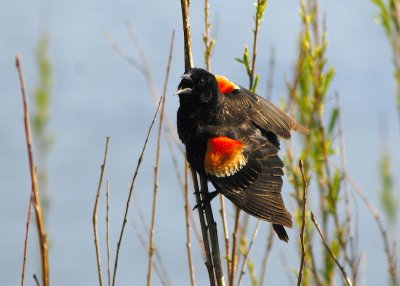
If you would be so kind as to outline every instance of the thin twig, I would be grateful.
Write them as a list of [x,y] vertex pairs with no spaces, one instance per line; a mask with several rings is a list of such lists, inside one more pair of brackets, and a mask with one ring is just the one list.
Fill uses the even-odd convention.
[[[175,171],[178,180],[181,185],[182,193],[183,191],[183,196],[185,196],[185,184],[184,179],[181,173],[176,154],[174,152],[172,141],[169,137],[170,137],[168,132],[167,135],[167,144],[169,149],[169,153],[171,156],[172,161]],[[200,231],[197,222],[194,217],[193,212],[190,212],[189,217],[190,215],[190,220],[197,240],[201,246],[201,252],[204,258],[205,258],[205,251],[203,245]],[[191,210],[191,206],[189,201],[189,207]]]
[[[154,253],[155,257],[155,258],[153,267],[158,266],[159,270],[157,274],[162,282],[162,283],[166,284],[171,285],[170,279],[163,262],[162,257],[159,252],[156,248]],[[144,233],[148,238],[150,231],[149,227],[147,224],[143,209],[142,210],[141,206],[142,205],[138,200],[134,202],[135,204],[136,210],[139,214],[140,221],[141,221],[144,232]],[[145,241],[143,244],[145,251],[148,251],[147,241],[144,240],[144,235],[142,235],[137,231],[138,236],[141,240]],[[137,225],[133,222],[134,229],[138,231],[138,229]]]
[[[217,227],[214,218],[210,202],[210,201],[205,200],[204,207],[210,239],[211,244],[213,265],[215,273],[217,284],[219,286],[224,286],[225,284],[222,266],[220,254],[220,250],[219,245]],[[208,187],[207,180],[204,176],[200,175],[200,179],[201,191],[203,202],[208,196]]]
[[102,184],[106,165],[107,161],[109,145],[110,137],[107,137],[106,142],[105,152],[104,154],[103,163],[101,166],[101,172],[99,181],[98,186],[93,213],[92,222],[93,223],[94,239],[96,254],[97,262],[97,266],[99,282],[100,286],[104,285],[103,284],[103,281],[101,265],[100,250],[99,246],[98,229],[98,206],[100,198]]
[[240,273],[238,282],[238,286],[240,286],[242,282],[242,280],[244,276],[245,271],[244,270],[247,263],[248,257],[249,254],[256,237],[259,229],[260,223],[262,221],[258,220],[253,234],[247,250],[243,257],[243,262]]
[[107,181],[106,201],[106,233],[107,253],[107,270],[108,282],[108,286],[112,285],[111,284],[111,276],[110,253],[110,225],[109,220],[110,200],[110,188],[109,181]]
[[204,56],[207,70],[211,72],[211,57],[215,41],[216,40],[210,39],[210,31],[211,25],[209,21],[209,0],[205,0],[205,27],[205,32],[203,35],[203,41],[205,45],[205,49]]
[[[231,272],[231,260],[229,250],[230,252],[230,240],[228,226],[226,215],[226,210],[224,196],[222,195],[220,195],[220,200],[221,208],[220,212],[223,225],[224,232],[225,246],[226,256],[227,266],[227,270],[228,274]],[[229,284],[230,279],[230,275],[228,275],[228,284]]]
[[231,263],[230,282],[230,286],[234,286],[235,284],[236,273],[237,257],[238,237],[239,232],[240,216],[240,209],[236,207],[236,214],[234,230],[233,235],[232,251],[231,258]]
[[306,210],[307,190],[307,184],[304,173],[302,160],[300,160],[299,163],[299,167],[301,172],[303,183],[303,205],[302,222],[300,235],[301,245],[301,254],[302,252],[300,267],[298,277],[297,286],[300,286],[303,277],[304,265],[306,253],[305,249],[304,236],[306,221]]
[[273,224],[270,224],[270,228],[267,241],[268,241],[264,256],[262,262],[262,271],[260,277],[260,281],[259,285],[262,286],[265,284],[266,274],[267,267],[268,263],[269,256],[272,249],[274,238],[274,231],[272,225]]
[[140,167],[143,160],[144,154],[146,149],[150,134],[156,119],[159,110],[161,105],[162,99],[162,97],[161,97],[151,123],[148,129],[148,130],[144,144],[140,155],[138,160],[134,175],[133,176],[129,192],[128,198],[126,202],[124,217],[121,228],[119,239],[117,245],[116,255],[114,264],[113,277],[112,285],[115,286],[116,280],[116,276],[118,264],[119,255],[121,247],[122,240],[125,228],[127,222],[127,218],[130,205],[130,202],[133,194],[134,186]]
[[197,173],[193,170],[195,169],[191,169],[193,184],[195,192],[196,200],[200,223],[203,239],[204,248],[206,253],[206,259],[205,264],[208,271],[211,286],[215,286],[216,284],[216,279],[214,271],[213,262],[211,252],[209,239],[207,227],[205,220],[204,210],[200,193],[198,182]]
[[350,279],[347,275],[344,268],[339,262],[334,254],[330,248],[315,218],[313,212],[311,212],[311,217],[312,221],[317,229],[320,236],[322,240],[325,247],[335,262],[342,274],[345,281],[348,286],[352,286],[353,285]]
[[31,214],[33,197],[33,193],[32,192],[29,200],[29,204],[27,217],[26,228],[25,239],[23,257],[23,263],[21,279],[21,286],[24,286],[24,281],[26,269],[27,250],[28,246],[29,233],[30,223]]
[[[156,249],[155,253],[157,259],[155,260],[153,265],[155,272],[159,278],[160,281],[162,285],[166,286],[170,286],[172,285],[168,277],[164,271],[163,272],[161,261],[157,260],[159,258],[157,255],[158,251]],[[147,247],[145,236],[141,234],[138,230],[139,228],[135,222],[133,220],[132,224],[134,229],[145,252],[149,251],[148,250],[148,245]],[[148,230],[145,225],[144,219],[140,218],[145,228],[145,235],[147,236],[149,231]]]
[[189,188],[188,169],[189,167],[187,163],[186,158],[184,158],[185,170],[184,172],[185,176],[185,184],[184,188],[185,192],[185,209],[186,231],[186,239],[187,239],[186,243],[188,255],[188,259],[190,275],[191,283],[192,286],[195,286],[195,270],[193,262],[192,248],[191,241],[191,235],[190,218],[191,208],[189,204]]
[[161,140],[163,125],[163,121],[165,111],[165,107],[167,88],[170,71],[171,64],[172,60],[172,55],[174,43],[175,31],[173,31],[172,34],[169,55],[163,92],[161,108],[160,115],[159,127],[157,139],[157,143],[156,160],[154,171],[154,188],[153,205],[152,212],[151,227],[149,241],[149,261],[148,266],[147,285],[149,286],[151,285],[153,258],[155,248],[154,241],[155,226],[157,203],[157,196],[159,188],[158,176],[159,172],[159,165],[161,154]]
[[30,172],[31,177],[32,189],[31,193],[35,194],[34,195],[33,203],[36,215],[36,219],[40,246],[41,262],[42,270],[43,286],[50,286],[49,268],[48,245],[47,236],[44,223],[40,199],[40,195],[38,187],[36,170],[35,166],[32,142],[30,124],[30,117],[27,97],[26,92],[26,85],[20,56],[17,53],[16,58],[16,69],[17,67],[20,83],[23,102],[25,131],[27,148],[28,152]]
[[259,9],[262,0],[257,0],[257,9],[255,19],[255,25],[253,43],[253,51],[252,56],[250,80],[250,85],[249,83],[250,90],[254,90],[255,80],[255,67],[257,52],[259,29],[261,22],[262,19],[258,18],[263,15],[259,13]]
[[382,221],[379,213],[377,209],[373,205],[362,191],[355,181],[347,174],[345,174],[346,179],[350,182],[356,192],[368,208],[377,224],[383,240],[384,246],[384,250],[387,258],[392,285],[398,285],[397,276],[397,270],[396,266],[395,255],[391,254],[389,238],[388,237],[387,232]]
[[181,0],[181,4],[182,18],[183,23],[184,43],[184,50],[185,68],[185,72],[186,72],[191,68],[193,67],[193,62],[192,53],[191,42],[190,25],[190,21],[189,17],[190,11],[190,1],[188,0]]

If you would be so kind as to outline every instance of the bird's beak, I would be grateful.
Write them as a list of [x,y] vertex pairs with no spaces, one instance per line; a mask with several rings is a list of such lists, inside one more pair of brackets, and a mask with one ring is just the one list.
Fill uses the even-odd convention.
[[183,79],[182,80],[178,87],[178,91],[174,94],[177,95],[190,95],[192,91],[193,83],[193,81],[189,73],[179,76]]

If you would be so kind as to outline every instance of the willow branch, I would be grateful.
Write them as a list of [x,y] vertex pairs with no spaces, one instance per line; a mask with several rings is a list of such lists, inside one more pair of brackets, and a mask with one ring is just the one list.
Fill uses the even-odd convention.
[[95,245],[97,262],[97,266],[99,282],[100,286],[104,285],[103,284],[103,280],[101,266],[100,250],[99,246],[98,229],[98,206],[100,198],[102,184],[106,165],[107,161],[109,144],[110,137],[107,137],[103,163],[101,166],[101,172],[99,181],[98,186],[96,198],[93,212],[92,223],[93,221],[94,241]]
[[229,282],[230,280],[230,286],[234,286],[235,284],[236,273],[237,257],[238,237],[239,233],[240,215],[240,209],[236,207],[236,214],[234,230],[233,235],[232,254],[231,255],[231,268],[230,277]]
[[117,245],[116,256],[114,264],[113,278],[112,285],[115,286],[116,280],[116,275],[118,266],[119,256],[120,251],[124,232],[126,226],[128,213],[134,189],[134,185],[142,162],[149,138],[152,129],[160,107],[162,101],[162,97],[161,97],[151,123],[148,129],[148,130],[144,144],[140,155],[138,161],[133,177],[129,191],[128,200],[127,198],[124,216],[121,228],[119,239]]
[[204,210],[200,193],[198,182],[197,174],[192,168],[191,170],[196,199],[199,217],[203,239],[204,248],[206,253],[206,259],[205,264],[208,271],[211,286],[215,286],[216,284],[216,279],[214,271],[213,262],[211,253],[210,244],[207,227],[205,221]]
[[192,249],[191,240],[191,235],[190,218],[191,208],[189,204],[189,192],[188,165],[186,159],[187,158],[184,158],[185,168],[184,175],[185,173],[185,184],[184,188],[185,192],[185,209],[186,231],[186,236],[187,241],[186,242],[188,257],[189,269],[190,273],[191,285],[195,286],[195,271],[193,261]]
[[352,286],[353,285],[350,279],[346,273],[344,268],[339,262],[334,254],[330,248],[315,218],[313,213],[311,211],[311,217],[312,221],[317,229],[320,236],[322,240],[325,247],[329,253],[332,258],[335,262],[342,274],[345,281],[348,286]]
[[23,264],[21,278],[21,286],[24,286],[24,281],[26,269],[27,250],[28,246],[29,234],[30,224],[32,205],[33,197],[33,193],[31,193],[31,196],[29,200],[29,204],[27,217],[26,228],[25,239],[23,257]]
[[157,141],[156,161],[154,171],[155,176],[154,181],[154,186],[153,205],[152,212],[151,227],[149,241],[149,259],[148,268],[147,285],[149,286],[151,285],[153,258],[155,248],[154,241],[155,226],[157,203],[157,198],[159,187],[158,177],[159,171],[159,165],[161,153],[161,141],[165,109],[166,94],[171,65],[172,59],[172,55],[174,43],[175,32],[173,30],[171,39],[169,55],[165,79],[164,84],[162,100],[161,106],[159,126]]
[[188,0],[181,0],[182,19],[183,23],[184,43],[184,50],[185,68],[185,72],[186,72],[191,68],[193,67],[192,50],[191,44],[190,23],[189,17],[190,9],[190,1]]
[[243,257],[244,258],[239,277],[238,286],[240,286],[242,282],[243,276],[245,272],[244,270],[248,260],[248,256],[249,254],[256,237],[259,229],[260,223],[262,221],[258,220],[253,234],[247,250]]
[[49,268],[48,245],[47,236],[44,223],[40,199],[40,195],[38,186],[36,170],[35,166],[32,142],[30,124],[30,118],[28,102],[26,92],[26,84],[22,66],[20,55],[16,55],[16,67],[18,72],[23,102],[25,131],[29,162],[30,171],[32,187],[33,197],[33,205],[35,210],[38,233],[39,238],[42,272],[43,286],[50,286]]
[[110,190],[109,181],[107,181],[106,201],[106,233],[107,253],[107,270],[108,282],[108,286],[112,285],[111,284],[111,276],[110,253],[110,226],[109,219],[110,199]]
[[301,253],[302,251],[300,267],[298,277],[297,286],[301,286],[302,276],[303,278],[304,265],[306,253],[305,249],[304,236],[306,220],[306,212],[307,188],[307,184],[304,173],[302,160],[300,160],[299,163],[299,167],[301,172],[303,183],[303,205],[302,222],[300,235],[301,245]]

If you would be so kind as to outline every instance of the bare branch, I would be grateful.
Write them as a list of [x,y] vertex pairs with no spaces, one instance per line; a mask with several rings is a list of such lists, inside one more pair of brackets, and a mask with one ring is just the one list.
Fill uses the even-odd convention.
[[302,252],[300,267],[298,277],[297,286],[300,286],[302,281],[304,266],[305,258],[306,254],[304,240],[304,236],[306,220],[306,210],[307,190],[307,184],[304,173],[302,160],[300,160],[299,163],[299,167],[301,172],[303,183],[303,205],[302,222],[300,235],[301,245],[301,254]]
[[21,278],[21,286],[24,286],[24,281],[26,269],[27,250],[28,244],[29,234],[30,222],[32,206],[33,197],[33,193],[31,191],[31,196],[29,200],[28,215],[27,214],[26,230],[25,239],[23,257],[23,264]]
[[112,285],[115,286],[116,280],[116,276],[118,264],[119,255],[123,236],[127,221],[128,211],[129,211],[130,203],[133,193],[134,189],[134,185],[142,162],[149,138],[152,129],[159,110],[161,105],[162,99],[162,97],[161,97],[151,123],[148,129],[148,130],[144,144],[140,155],[138,161],[133,177],[129,191],[129,193],[128,198],[126,202],[126,206],[123,220],[120,233],[119,239],[117,245],[116,255],[114,265],[113,278]]
[[244,270],[247,263],[248,257],[249,254],[253,244],[258,232],[261,220],[258,220],[253,234],[247,250],[243,257],[244,258],[239,277],[238,286],[240,286],[242,282],[243,276],[243,275],[245,272]]
[[154,182],[154,186],[153,207],[152,212],[151,227],[149,241],[149,259],[148,268],[147,285],[150,286],[152,274],[153,256],[155,248],[154,242],[155,224],[157,204],[157,197],[159,186],[158,178],[160,157],[161,155],[161,140],[164,117],[167,86],[170,72],[174,42],[175,33],[173,30],[172,34],[169,55],[165,79],[164,84],[163,94],[161,107],[159,127],[157,139],[157,143],[156,160],[154,171],[155,175]]
[[108,152],[110,137],[107,137],[103,163],[101,167],[101,171],[96,198],[93,212],[92,223],[93,221],[94,241],[95,245],[97,262],[97,266],[99,282],[100,286],[104,285],[103,284],[103,280],[101,266],[100,250],[99,246],[98,231],[98,206],[100,198],[101,190],[106,164],[107,162]]
[[185,168],[184,175],[185,173],[185,184],[184,188],[185,192],[185,209],[186,229],[186,233],[187,239],[186,243],[188,255],[188,260],[190,273],[191,283],[192,286],[195,286],[195,271],[193,261],[193,259],[191,241],[191,235],[190,218],[191,208],[189,204],[189,186],[188,171],[189,167],[187,163],[186,158],[184,158]]
[[336,257],[333,253],[328,244],[314,216],[313,212],[311,212],[311,218],[314,224],[317,229],[320,236],[323,242],[323,243],[330,255],[333,259],[340,270],[346,283],[348,286],[352,286],[353,285],[350,279],[347,275],[344,268],[339,262]]
[[37,177],[34,159],[30,125],[30,118],[28,102],[26,92],[26,84],[24,75],[20,56],[17,53],[16,58],[16,67],[18,72],[23,102],[24,112],[24,118],[26,141],[28,153],[31,179],[33,196],[33,203],[36,215],[36,219],[39,239],[40,246],[41,262],[42,270],[43,286],[48,286],[50,283],[48,249],[48,245],[47,236],[45,228],[40,200],[40,195],[37,181]]

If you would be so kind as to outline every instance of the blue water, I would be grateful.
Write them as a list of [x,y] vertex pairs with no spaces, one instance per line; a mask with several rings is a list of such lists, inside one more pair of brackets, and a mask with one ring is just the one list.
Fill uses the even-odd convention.
[[[0,236],[0,279],[2,286],[19,284],[22,264],[22,256],[30,183],[23,125],[22,103],[14,60],[16,52],[21,53],[29,91],[33,91],[38,78],[34,53],[40,35],[44,30],[51,35],[50,53],[54,64],[54,93],[50,128],[55,140],[49,161],[49,187],[51,191],[51,212],[47,223],[51,241],[51,278],[54,285],[98,285],[91,219],[106,136],[112,136],[106,176],[111,185],[111,245],[114,252],[130,183],[149,123],[155,108],[143,75],[117,55],[103,36],[104,31],[111,35],[130,56],[139,59],[123,22],[131,21],[148,56],[159,91],[164,78],[171,32],[176,29],[176,46],[168,91],[167,114],[174,122],[178,101],[172,95],[183,70],[180,1],[22,1],[0,2],[0,132]],[[323,2],[321,9],[326,16],[328,29],[328,65],[335,66],[337,73],[332,85],[327,108],[335,106],[334,92],[338,91],[341,96],[349,171],[375,205],[379,205],[376,194],[379,187],[378,161],[381,149],[385,144],[391,153],[396,183],[400,182],[399,126],[395,106],[391,53],[382,29],[373,20],[376,10],[367,0]],[[173,285],[189,285],[185,240],[184,202],[165,142],[162,147],[159,202],[155,242]],[[265,80],[271,47],[275,47],[277,63],[272,100],[277,103],[286,96],[285,79],[292,77],[300,25],[297,1],[271,1],[261,32],[257,68],[263,77],[258,90],[265,91]],[[211,1],[211,18],[217,40],[213,62],[213,71],[227,76],[246,86],[247,80],[243,68],[232,59],[241,56],[244,43],[251,44],[253,24],[253,1],[238,1],[232,6],[230,1]],[[133,223],[143,233],[137,209],[140,204],[149,225],[152,196],[155,153],[155,137],[153,132],[137,183],[123,244],[118,281],[122,285],[144,285],[147,272],[147,252],[142,247]],[[381,240],[375,223],[363,204],[358,199],[360,238],[360,248],[367,260],[362,271],[369,286],[388,281],[387,268]],[[268,285],[291,285],[281,261],[285,256],[290,270],[297,270],[299,261],[295,248],[298,231],[296,226],[290,233],[291,241],[287,246],[277,241],[273,249],[267,275]],[[202,66],[203,1],[193,1],[192,24],[194,56],[196,65]],[[31,228],[26,285],[33,285],[31,275],[39,271],[35,228]],[[193,244],[198,285],[207,285],[207,277],[198,244],[194,239]],[[268,225],[263,223],[252,254],[255,263],[261,262]],[[388,123],[388,141],[383,143],[379,129],[381,119]],[[102,244],[104,250],[104,195],[99,218]],[[289,196],[292,188],[286,183],[284,189],[285,199],[292,210],[294,205]],[[220,209],[216,200],[213,204],[215,210]],[[105,251],[101,259],[105,267]],[[155,277],[154,285],[161,283]]]

